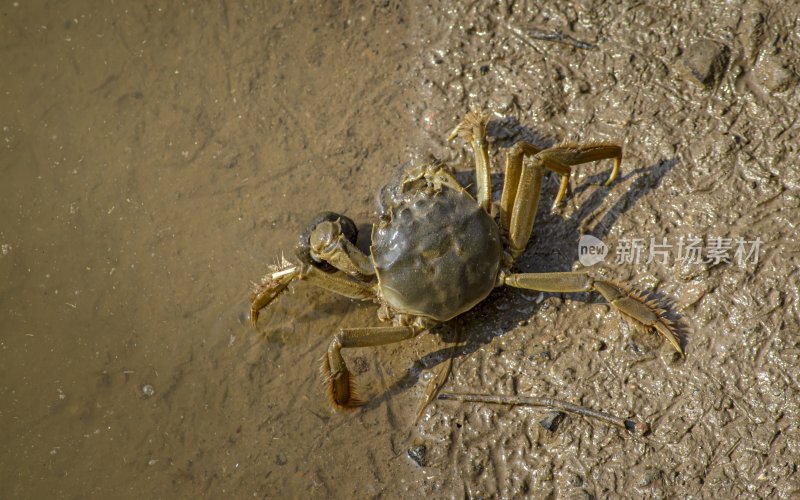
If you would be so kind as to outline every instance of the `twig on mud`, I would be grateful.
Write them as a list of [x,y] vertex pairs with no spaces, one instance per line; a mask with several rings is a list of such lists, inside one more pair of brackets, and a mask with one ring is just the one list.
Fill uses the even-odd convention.
[[522,396],[513,396],[474,394],[440,393],[438,399],[505,405],[543,407],[590,418],[594,418],[642,436],[649,432],[649,424],[630,419],[624,419],[606,413],[552,398],[538,398]]
[[560,31],[561,30],[551,31],[547,31],[535,28],[521,29],[514,27],[508,28],[521,39],[535,39],[545,41],[560,43],[572,46],[579,49],[590,50],[595,49],[596,45],[589,42],[582,41]]

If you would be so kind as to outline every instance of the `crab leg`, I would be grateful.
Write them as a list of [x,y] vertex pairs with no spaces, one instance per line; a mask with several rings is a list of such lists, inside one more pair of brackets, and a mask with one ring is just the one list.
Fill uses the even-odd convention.
[[342,329],[334,336],[322,361],[321,372],[327,385],[329,398],[334,409],[342,409],[355,407],[364,403],[355,394],[352,376],[341,354],[342,348],[369,347],[390,344],[413,338],[425,329],[418,326],[393,326],[391,327],[371,327]]
[[[507,154],[504,183],[500,204],[500,224],[505,233],[508,234],[511,222],[511,217],[518,189],[522,168],[523,156],[531,156],[540,152],[540,149],[525,141],[522,141],[515,144]],[[537,192],[541,187],[536,187]]]
[[[515,261],[524,251],[530,238],[538,206],[541,188],[541,180],[544,168],[550,169],[562,177],[560,187],[554,206],[558,205],[566,195],[571,174],[571,166],[598,160],[611,158],[615,159],[615,165],[606,183],[607,185],[616,178],[620,169],[621,147],[610,143],[593,143],[582,145],[567,144],[533,153],[537,149],[528,143],[522,143],[519,147],[512,150],[507,163],[511,168],[511,179],[506,180],[507,185],[504,189],[505,206],[501,198],[501,227],[508,233],[511,256]],[[533,152],[529,163],[523,162],[521,158]],[[516,187],[512,184],[516,180]]]
[[491,214],[492,193],[491,192],[490,163],[486,138],[486,126],[490,115],[474,110],[467,113],[464,118],[448,136],[449,141],[458,136],[462,137],[466,142],[470,143],[473,150],[475,161],[477,193],[477,200],[479,204],[486,212]]
[[422,402],[418,408],[415,418],[415,424],[420,420],[429,404],[436,399],[449,377],[452,370],[453,360],[453,355],[443,362],[441,366],[437,368],[426,389]]
[[571,170],[570,166],[606,159],[614,159],[615,163],[611,173],[605,184],[608,187],[616,178],[620,172],[622,152],[622,148],[616,144],[599,142],[601,143],[573,144],[566,144],[544,150],[540,154],[543,158],[546,166],[561,175],[561,182],[559,191],[554,203],[554,207],[561,203],[565,197],[568,187]]
[[339,275],[327,273],[313,266],[307,265],[293,265],[282,270],[268,275],[264,278],[262,284],[258,285],[251,298],[250,316],[252,324],[255,328],[261,310],[265,308],[285,290],[291,282],[297,279],[305,280],[316,286],[346,297],[363,300],[368,300],[374,298],[375,294],[373,289],[370,285]]
[[522,172],[520,173],[508,228],[509,250],[514,261],[524,252],[531,235],[540,197],[541,186],[544,170],[542,161],[540,160],[523,165]]
[[595,291],[600,293],[609,303],[616,310],[635,327],[641,330],[659,333],[682,357],[684,355],[679,338],[673,325],[665,316],[665,311],[657,306],[654,300],[648,300],[640,294],[618,284],[605,280],[595,280],[585,272],[557,272],[551,273],[513,274],[504,277],[504,284],[514,287],[547,292],[584,292]]
[[454,359],[457,355],[463,341],[463,331],[457,330],[455,342],[450,343],[450,347],[448,349],[447,360],[443,362],[436,370],[427,387],[424,394],[423,400],[418,409],[415,419],[415,423],[418,422],[423,415],[428,405],[435,400],[446,383],[451,373]]
[[366,300],[372,299],[375,295],[372,286],[364,283],[344,276],[331,273],[327,273],[313,266],[307,266],[301,273],[300,278],[316,286],[346,297],[355,299]]

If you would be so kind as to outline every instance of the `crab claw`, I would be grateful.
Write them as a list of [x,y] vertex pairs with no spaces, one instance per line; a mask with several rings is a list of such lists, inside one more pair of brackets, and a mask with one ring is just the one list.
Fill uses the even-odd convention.
[[266,307],[282,293],[295,278],[299,277],[300,271],[297,266],[293,266],[267,275],[263,278],[262,283],[257,285],[251,296],[250,318],[252,326],[256,326],[260,310]]

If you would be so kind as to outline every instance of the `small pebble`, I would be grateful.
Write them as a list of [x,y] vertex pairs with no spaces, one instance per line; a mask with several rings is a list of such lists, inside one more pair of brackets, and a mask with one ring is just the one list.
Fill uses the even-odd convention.
[[409,457],[416,463],[421,467],[425,467],[427,465],[426,456],[427,449],[425,443],[417,443],[419,444],[414,444],[409,448],[407,452]]
[[499,113],[505,113],[511,110],[514,100],[514,95],[507,93],[500,93],[492,96],[490,103],[491,108],[495,111]]
[[699,83],[707,87],[711,87],[717,84],[723,78],[729,59],[729,48],[725,45],[706,39],[697,42],[688,47],[683,56],[683,63],[691,75]]
[[155,393],[153,386],[149,384],[146,384],[141,387],[142,394],[147,398],[152,397]]
[[545,416],[539,423],[543,428],[549,431],[554,432],[556,431],[558,426],[564,417],[564,413],[556,411],[552,411]]

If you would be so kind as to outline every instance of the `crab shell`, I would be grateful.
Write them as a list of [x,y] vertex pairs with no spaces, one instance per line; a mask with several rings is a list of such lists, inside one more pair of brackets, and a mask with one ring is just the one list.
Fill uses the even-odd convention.
[[383,300],[396,312],[431,318],[437,321],[446,321],[470,309],[487,297],[496,284],[503,253],[498,226],[467,191],[440,165],[434,164],[407,171],[400,182],[383,189],[379,200],[383,210],[380,223],[373,226],[371,252]]

